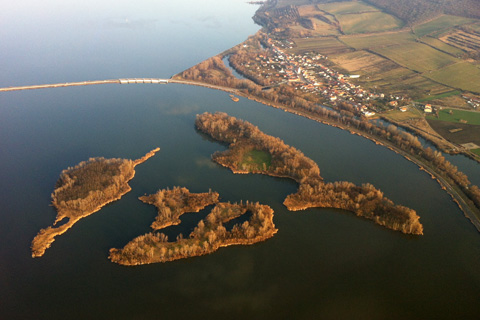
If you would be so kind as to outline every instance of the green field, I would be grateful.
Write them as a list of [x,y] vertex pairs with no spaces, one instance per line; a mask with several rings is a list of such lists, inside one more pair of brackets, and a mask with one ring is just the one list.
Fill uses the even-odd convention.
[[474,150],[469,150],[472,152],[480,156],[480,149],[472,149]]
[[463,51],[444,42],[432,37],[426,36],[427,37],[423,37],[420,41],[428,45],[437,49],[445,52],[454,56],[459,56],[463,54],[464,53]]
[[461,92],[457,90],[452,90],[454,91],[450,91],[443,93],[439,94],[430,96],[428,97],[417,100],[419,102],[425,102],[433,100],[440,99],[461,94]]
[[403,44],[400,46],[392,46],[380,48],[375,48],[374,51],[390,59],[395,62],[412,70],[423,73],[427,71],[431,71],[446,67],[459,61],[459,60],[447,54],[434,49],[422,43],[412,42],[413,43]]
[[375,12],[368,12],[356,14],[336,15],[337,18],[345,34],[367,33],[371,32],[386,31],[398,28],[404,24],[400,20],[392,16],[382,12],[377,11]]
[[368,5],[362,2],[358,1],[352,1],[350,2],[336,2],[324,4],[319,4],[318,7],[320,9],[326,11],[335,15],[342,15],[368,11],[380,11],[376,8]]
[[[443,109],[439,111],[439,116],[438,120],[443,121],[455,123],[460,123],[460,120],[466,120],[467,124],[474,125],[480,125],[480,112],[473,112],[461,110]],[[438,119],[430,115],[429,118],[434,119]]]
[[403,32],[398,32],[387,34],[380,35],[358,36],[343,36],[339,39],[346,44],[354,48],[359,50],[364,49],[372,49],[376,47],[379,47],[395,45],[400,45],[405,43],[409,43],[414,41],[414,37],[411,32],[407,31]]
[[241,162],[240,165],[241,168],[249,168],[249,170],[255,169],[258,170],[262,170],[267,169],[270,167],[272,158],[270,153],[260,150],[252,150],[246,153],[245,153]]
[[454,16],[448,15],[443,15],[433,20],[414,27],[414,32],[418,37],[422,37],[430,33],[433,36],[437,36],[442,33],[455,26],[470,23],[477,20],[472,19]]
[[480,69],[476,66],[470,63],[466,62],[459,62],[459,63],[446,67],[442,69],[425,75],[426,76],[431,79],[452,87],[460,89],[477,93],[480,93]]

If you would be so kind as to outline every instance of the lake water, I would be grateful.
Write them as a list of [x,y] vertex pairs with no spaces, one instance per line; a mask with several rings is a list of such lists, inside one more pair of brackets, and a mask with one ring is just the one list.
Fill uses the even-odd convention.
[[[165,85],[106,85],[5,93],[0,95],[0,319],[183,319],[202,318],[221,319],[475,319],[480,314],[480,235],[438,184],[416,166],[392,152],[360,137],[241,98],[236,104],[226,93],[202,88],[169,84]],[[130,1],[41,1],[26,0],[2,5],[0,12],[0,43],[1,86],[129,77],[167,77],[242,41],[258,29],[250,18],[257,8],[240,0]],[[425,234],[421,237],[406,236],[386,229],[341,210],[313,209],[302,212],[288,212],[282,204],[284,198],[297,189],[292,181],[256,175],[235,175],[211,162],[210,154],[225,147],[201,136],[194,129],[195,114],[206,112],[223,111],[251,122],[267,133],[281,138],[316,161],[326,181],[348,180],[358,184],[371,182],[395,202],[415,209],[421,217]],[[218,191],[224,201],[251,200],[270,205],[275,211],[274,221],[279,231],[272,239],[255,245],[224,248],[213,254],[169,263],[132,267],[117,266],[107,259],[109,247],[121,247],[134,237],[148,232],[156,209],[139,201],[139,196],[177,185],[187,187],[193,192]],[[118,201],[82,220],[55,241],[42,258],[31,259],[30,242],[39,230],[54,223],[55,211],[49,205],[51,192],[61,170],[94,156],[138,158],[157,146],[162,149],[158,154],[137,168],[137,174],[130,184],[133,190]],[[168,231],[171,235],[187,230],[197,222],[194,215],[188,215],[182,228]],[[478,166],[466,161],[470,174],[480,176]]]

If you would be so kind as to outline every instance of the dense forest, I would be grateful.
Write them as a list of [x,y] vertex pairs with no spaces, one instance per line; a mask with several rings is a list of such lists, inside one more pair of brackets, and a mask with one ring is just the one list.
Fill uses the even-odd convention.
[[[212,253],[222,247],[233,245],[250,245],[271,238],[277,231],[273,222],[273,211],[269,206],[249,202],[242,204],[218,203],[212,210],[205,219],[201,220],[189,236],[185,238],[180,234],[174,242],[169,242],[167,236],[162,233],[149,233],[138,237],[132,240],[123,249],[111,249],[109,259],[113,262],[128,266],[170,261]],[[224,224],[247,213],[251,213],[250,219],[240,224],[235,224],[231,230],[227,230]]]
[[38,257],[43,255],[45,251],[51,244],[54,240],[55,236],[62,234],[71,227],[80,219],[100,210],[102,206],[119,199],[132,188],[127,184],[135,175],[135,166],[145,161],[161,149],[157,148],[148,153],[143,157],[136,160],[120,159],[91,158],[87,161],[84,161],[75,166],[62,171],[52,194],[52,205],[57,211],[57,216],[53,226],[64,219],[68,222],[58,227],[49,227],[41,230],[33,240],[31,247],[33,257]]
[[187,188],[175,187],[171,190],[169,189],[160,190],[156,193],[148,196],[139,197],[139,199],[145,203],[157,206],[158,214],[151,226],[152,229],[157,230],[165,228],[172,225],[177,225],[181,223],[180,216],[187,212],[198,212],[207,206],[218,202],[219,195],[217,192],[199,193],[190,193]]
[[[324,183],[317,164],[297,149],[287,145],[280,139],[267,135],[250,123],[230,116],[224,113],[205,113],[196,117],[196,129],[209,135],[214,139],[229,144],[229,149],[223,152],[217,152],[212,157],[214,161],[229,168],[236,173],[259,173],[279,177],[291,178],[299,183],[298,192],[288,196],[284,203],[288,209],[293,211],[306,209],[312,207],[330,207],[348,210],[388,228],[410,234],[423,234],[423,228],[415,211],[402,206],[396,205],[379,191],[369,184],[358,186],[348,182]],[[263,169],[245,170],[242,166],[244,155],[252,150],[262,151],[271,155],[271,164]]]

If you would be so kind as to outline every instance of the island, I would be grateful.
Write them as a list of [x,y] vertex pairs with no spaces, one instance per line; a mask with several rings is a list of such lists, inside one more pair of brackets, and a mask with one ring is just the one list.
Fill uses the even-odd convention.
[[353,212],[357,215],[372,220],[378,224],[393,230],[400,231],[406,234],[423,235],[423,226],[419,221],[419,217],[414,210],[395,204],[384,196],[382,192],[370,184],[365,184],[357,186],[349,182],[326,183],[320,175],[320,171],[317,164],[297,149],[287,145],[281,140],[263,133],[251,123],[234,118],[224,113],[217,112],[198,115],[195,123],[198,130],[208,135],[215,140],[229,144],[229,149],[222,152],[217,152],[212,156],[213,160],[221,165],[229,168],[235,173],[245,174],[250,173],[266,174],[270,176],[294,179],[299,185],[298,192],[288,196],[283,203],[289,210],[294,211],[315,207],[329,207],[343,209]]
[[169,226],[181,224],[180,216],[187,212],[198,212],[206,207],[206,206],[218,203],[219,194],[217,192],[199,193],[190,193],[187,188],[175,187],[173,189],[161,190],[152,195],[139,197],[142,202],[153,205],[158,208],[158,214],[151,226],[152,229],[157,230],[165,228]]
[[[273,211],[269,206],[248,202],[242,203],[218,203],[206,217],[205,219],[201,220],[188,237],[184,238],[182,234],[178,235],[176,241],[170,242],[165,234],[151,232],[136,238],[131,241],[121,249],[111,248],[109,258],[113,262],[127,266],[131,266],[170,261],[209,254],[223,247],[234,245],[251,245],[271,238],[277,231],[273,222]],[[185,188],[175,188],[174,191],[162,190],[158,192],[162,197],[155,205],[159,204],[159,213],[163,216],[167,207],[175,208],[175,215],[171,215],[171,219],[165,218],[164,221],[176,221],[181,214],[188,212],[195,212],[218,199],[218,193],[213,192],[197,194],[192,194]],[[224,224],[249,213],[251,214],[250,218],[242,223],[235,223],[229,231]],[[198,206],[191,204],[195,202]],[[155,198],[154,194],[151,199]]]
[[[161,148],[156,148],[141,158],[136,160],[122,159],[106,159],[102,157],[91,158],[87,161],[84,161],[73,167],[62,171],[52,194],[52,205],[57,211],[57,215],[53,226],[40,230],[33,240],[31,245],[32,257],[41,257],[54,241],[56,236],[63,234],[79,220],[92,214],[98,211],[107,204],[120,199],[124,194],[128,193],[131,189],[128,183],[135,175],[135,166],[144,162],[155,155]],[[54,226],[58,223],[62,224],[57,227]]]

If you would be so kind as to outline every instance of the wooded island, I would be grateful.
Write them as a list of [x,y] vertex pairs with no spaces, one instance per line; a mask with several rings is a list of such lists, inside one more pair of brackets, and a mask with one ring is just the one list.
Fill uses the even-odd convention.
[[[217,152],[211,157],[214,161],[230,169],[235,173],[258,173],[278,177],[284,177],[294,179],[299,185],[298,192],[288,196],[283,203],[288,209],[293,211],[316,207],[330,207],[348,210],[388,228],[406,233],[419,235],[423,234],[423,227],[419,221],[419,217],[414,210],[395,204],[384,196],[382,192],[370,184],[365,184],[358,186],[348,182],[325,183],[320,175],[320,171],[316,163],[294,147],[288,146],[280,139],[264,134],[255,126],[248,122],[240,120],[223,113],[206,113],[197,116],[196,125],[198,130],[207,134],[216,140],[229,144],[229,149],[223,152]],[[267,160],[260,163],[254,160],[255,155],[259,155]]]
[[[135,166],[144,162],[161,149],[157,147],[138,160],[120,159],[91,158],[87,161],[82,162],[74,167],[62,171],[52,194],[52,204],[58,212],[53,226],[41,230],[33,240],[31,245],[32,257],[41,257],[54,241],[56,236],[63,234],[79,220],[98,211],[104,206],[109,203],[118,200],[131,189],[128,183],[135,175]],[[58,227],[54,227],[58,222],[62,221],[67,218],[67,222]]]
[[[273,211],[269,206],[249,202],[242,204],[218,203],[207,216],[206,218],[200,221],[188,238],[184,238],[181,233],[174,242],[170,242],[165,234],[152,232],[138,237],[132,240],[123,249],[110,249],[109,259],[113,262],[124,265],[130,266],[170,261],[212,253],[222,247],[233,245],[244,245],[253,244],[271,238],[277,231],[273,222]],[[157,218],[156,222],[161,221],[153,224],[151,228],[158,229],[176,223],[182,214],[188,212],[197,212],[209,205],[218,202],[218,193],[214,192],[191,194],[188,189],[176,187],[172,190],[160,190],[156,194],[146,197],[141,197],[142,201],[154,204],[159,210],[159,214],[162,218]],[[247,213],[251,213],[250,219],[241,224],[237,223],[228,231],[224,224]],[[171,208],[173,213],[169,213]]]

